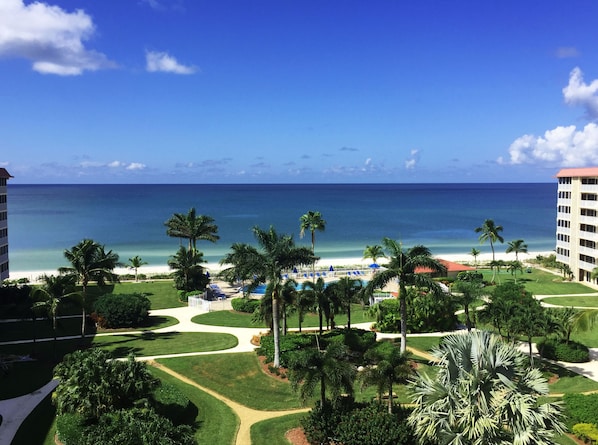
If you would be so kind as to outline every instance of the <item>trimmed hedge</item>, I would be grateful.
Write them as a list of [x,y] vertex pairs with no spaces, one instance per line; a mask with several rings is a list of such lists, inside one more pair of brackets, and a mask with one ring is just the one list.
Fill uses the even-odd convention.
[[570,430],[575,424],[584,423],[596,423],[598,420],[598,394],[585,395],[581,394],[566,394],[563,398],[565,405],[565,411],[567,422],[567,426]]
[[108,294],[98,298],[94,305],[94,309],[96,321],[100,327],[105,328],[136,327],[147,321],[151,304],[149,299],[144,294]]
[[564,339],[557,339],[549,338],[541,341],[537,343],[537,347],[542,357],[552,360],[574,363],[588,362],[590,360],[589,353],[589,349],[583,344],[571,340],[567,343]]
[[231,305],[233,309],[238,312],[250,313],[254,313],[258,309],[261,304],[260,300],[244,298],[235,298],[231,300]]
[[573,426],[572,432],[577,438],[582,440],[586,443],[595,444],[598,442],[598,429],[595,424],[584,423],[580,423]]

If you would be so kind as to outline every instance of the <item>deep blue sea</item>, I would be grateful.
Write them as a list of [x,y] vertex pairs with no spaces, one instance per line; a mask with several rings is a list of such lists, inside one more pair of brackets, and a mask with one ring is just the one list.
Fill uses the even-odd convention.
[[309,246],[310,236],[299,239],[299,217],[310,210],[320,211],[327,223],[325,232],[316,232],[316,254],[323,258],[362,257],[366,245],[379,243],[384,236],[399,240],[407,247],[421,243],[430,248],[433,254],[468,253],[474,246],[484,252],[489,251],[489,245],[480,245],[474,229],[489,217],[504,228],[505,245],[497,245],[497,251],[504,251],[507,242],[519,238],[524,239],[530,251],[552,251],[555,247],[556,183],[522,184],[366,184],[318,185],[314,184],[286,185],[8,185],[10,262],[12,271],[51,270],[66,265],[62,252],[85,238],[92,238],[119,254],[123,262],[138,254],[152,266],[166,265],[167,258],[178,250],[179,240],[166,235],[164,223],[174,213],[185,213],[194,206],[198,213],[213,216],[219,228],[220,239],[217,243],[199,242],[198,247],[209,262],[217,262],[235,242],[254,242],[251,228],[256,225],[267,229],[271,224],[281,233],[294,234],[297,244]]

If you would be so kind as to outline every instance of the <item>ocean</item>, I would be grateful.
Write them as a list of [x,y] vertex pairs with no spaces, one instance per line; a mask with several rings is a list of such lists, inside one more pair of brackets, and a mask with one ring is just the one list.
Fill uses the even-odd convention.
[[504,227],[505,245],[495,245],[497,252],[504,252],[509,240],[524,239],[530,251],[552,251],[555,247],[556,215],[556,183],[496,184],[388,184],[200,185],[8,185],[10,267],[12,271],[52,270],[67,265],[62,252],[85,238],[92,238],[120,255],[122,261],[139,254],[150,266],[165,266],[167,259],[179,248],[179,240],[166,235],[165,221],[174,213],[186,213],[193,206],[199,214],[212,216],[219,228],[220,239],[217,243],[199,242],[198,247],[210,263],[218,262],[234,242],[253,243],[252,226],[267,228],[272,224],[279,233],[294,234],[296,244],[310,246],[310,235],[299,238],[299,218],[309,210],[320,211],[327,224],[324,232],[316,232],[316,254],[323,258],[361,258],[366,245],[379,244],[384,236],[399,240],[407,247],[422,243],[436,255],[470,252],[473,247],[490,252],[489,244],[480,245],[475,229],[488,217]]

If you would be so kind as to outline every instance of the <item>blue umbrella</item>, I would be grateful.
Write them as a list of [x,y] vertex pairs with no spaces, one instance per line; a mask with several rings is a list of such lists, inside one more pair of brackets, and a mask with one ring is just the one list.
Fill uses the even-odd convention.
[[370,268],[377,269],[381,267],[381,266],[376,263],[373,263],[369,265]]
[[329,267],[329,271],[332,272],[334,271],[334,269],[332,265]]
[[296,267],[293,268],[293,273],[298,273],[298,271]]

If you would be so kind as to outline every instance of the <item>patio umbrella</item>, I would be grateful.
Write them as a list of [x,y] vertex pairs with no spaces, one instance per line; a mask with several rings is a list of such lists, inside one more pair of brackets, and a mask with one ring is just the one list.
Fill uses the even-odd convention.
[[332,265],[329,267],[329,271],[332,272],[334,271],[334,269]]
[[296,267],[293,268],[293,273],[298,273],[298,271]]
[[376,263],[373,263],[368,266],[373,269],[377,269],[381,267],[381,266]]

